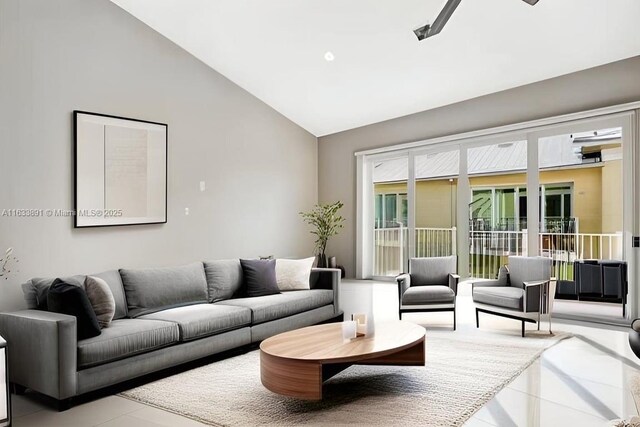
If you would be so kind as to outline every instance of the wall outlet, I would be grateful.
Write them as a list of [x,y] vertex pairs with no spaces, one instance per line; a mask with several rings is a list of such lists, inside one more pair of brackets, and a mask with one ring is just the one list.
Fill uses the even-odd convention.
[[200,181],[199,186],[201,192],[204,192],[206,189],[206,185],[205,181]]
[[185,211],[185,216],[188,216],[190,212],[189,208],[187,207],[186,206],[184,213]]

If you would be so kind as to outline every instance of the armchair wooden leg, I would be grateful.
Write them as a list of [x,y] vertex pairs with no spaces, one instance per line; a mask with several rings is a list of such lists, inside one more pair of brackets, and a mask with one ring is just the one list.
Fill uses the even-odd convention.
[[522,323],[522,337],[525,337],[525,321],[520,322]]
[[402,311],[399,310],[399,320],[402,320]]
[[476,327],[479,328],[479,311],[476,307]]
[[455,332],[456,328],[456,311],[454,307],[453,314],[453,329]]

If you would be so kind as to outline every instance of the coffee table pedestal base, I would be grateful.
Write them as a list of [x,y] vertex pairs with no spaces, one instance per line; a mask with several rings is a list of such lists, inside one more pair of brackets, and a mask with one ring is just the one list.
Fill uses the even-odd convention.
[[425,343],[423,339],[408,347],[379,356],[341,363],[316,361],[279,357],[260,351],[261,375],[262,384],[271,391],[279,394],[305,400],[322,400],[322,383],[353,365],[387,365],[410,366],[425,366]]

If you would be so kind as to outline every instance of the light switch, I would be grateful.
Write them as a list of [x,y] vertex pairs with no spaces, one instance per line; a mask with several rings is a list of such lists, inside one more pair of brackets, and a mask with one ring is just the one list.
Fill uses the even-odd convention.
[[186,207],[185,210],[185,215],[188,216],[190,212],[188,207]]
[[203,193],[206,189],[206,185],[205,181],[200,181],[199,185],[201,193],[202,191]]

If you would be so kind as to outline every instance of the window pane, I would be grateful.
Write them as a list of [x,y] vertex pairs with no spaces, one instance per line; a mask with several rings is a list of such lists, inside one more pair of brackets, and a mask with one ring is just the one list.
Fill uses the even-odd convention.
[[373,185],[375,197],[376,217],[374,234],[373,263],[373,276],[395,276],[405,271],[408,260],[408,239],[406,226],[408,217],[407,198],[408,158],[402,158],[373,162]]
[[398,224],[396,222],[397,218],[397,214],[396,195],[394,194],[384,194],[385,212],[385,223],[384,228],[394,227],[398,227]]
[[492,223],[492,211],[493,207],[492,198],[492,190],[473,190],[472,195],[472,201],[470,205],[470,214],[472,229],[477,230],[487,230],[491,229]]
[[554,275],[564,289],[577,289],[570,296],[577,299],[584,283],[576,281],[574,275],[575,263],[586,259],[609,260],[622,258],[622,234],[615,233],[622,228],[611,228],[611,224],[622,225],[622,128],[605,128],[585,132],[568,133],[545,137],[538,139],[539,173],[542,199],[540,224],[539,255],[547,257],[552,261]]
[[376,194],[375,197],[375,228],[382,228],[383,226],[383,210],[382,197],[384,197],[380,194]]
[[526,202],[517,189],[526,187],[527,155],[527,141],[523,140],[468,148],[468,171],[472,194],[469,210],[470,214],[469,247],[469,269],[471,277],[486,278],[495,278],[501,265],[506,264],[509,255],[524,255],[526,250],[526,236],[523,230],[521,218],[526,221]]
[[460,155],[458,149],[444,152],[423,154],[415,157],[415,172],[416,176],[415,191],[415,226],[414,241],[416,257],[431,257],[448,256],[456,254],[457,191]]
[[400,194],[401,206],[401,221],[405,227],[408,226],[408,201],[407,196],[406,194],[402,194],[401,196]]

